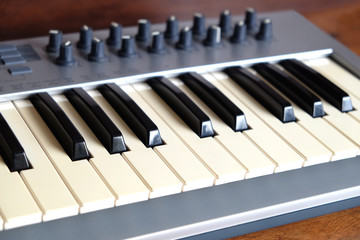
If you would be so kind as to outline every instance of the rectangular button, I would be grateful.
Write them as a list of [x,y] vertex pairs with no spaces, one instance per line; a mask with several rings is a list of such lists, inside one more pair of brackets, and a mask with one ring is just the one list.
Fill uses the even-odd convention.
[[13,51],[17,49],[16,48],[14,45],[4,44],[0,44],[0,53],[3,52]]
[[26,63],[26,60],[22,57],[7,57],[9,58],[2,59],[3,64],[6,66],[14,65],[19,64]]
[[23,74],[32,73],[32,69],[30,67],[26,66],[22,66],[20,67],[13,67],[8,69],[9,73],[12,75],[18,75]]
[[0,52],[0,58],[3,59],[15,57],[19,57],[21,56],[20,52],[19,52],[16,50],[11,50],[13,51],[8,51]]

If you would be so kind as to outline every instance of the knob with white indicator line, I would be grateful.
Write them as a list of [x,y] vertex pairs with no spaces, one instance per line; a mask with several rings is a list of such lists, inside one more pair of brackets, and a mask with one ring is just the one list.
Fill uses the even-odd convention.
[[88,56],[88,58],[90,61],[99,62],[104,62],[106,59],[104,47],[104,42],[101,40],[97,38],[93,38],[91,45],[91,50]]
[[59,65],[64,66],[70,66],[74,65],[75,61],[73,53],[73,49],[72,45],[70,41],[68,41],[63,43],[62,43],[60,47],[59,57],[56,59],[56,63]]

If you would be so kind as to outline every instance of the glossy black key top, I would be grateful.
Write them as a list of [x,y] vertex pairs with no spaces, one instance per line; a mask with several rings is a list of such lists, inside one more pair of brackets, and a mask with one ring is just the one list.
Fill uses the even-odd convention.
[[205,137],[214,136],[214,131],[211,122],[209,118],[189,97],[177,87],[169,80],[163,77],[156,77],[148,80],[147,82],[156,93],[164,100],[183,121],[201,138]]
[[347,112],[353,110],[350,96],[345,92],[318,72],[299,61],[294,59],[287,60],[280,61],[280,65],[284,67],[288,71],[296,77],[316,93],[342,112]]
[[142,110],[120,87],[115,84],[109,84],[102,86],[98,89],[105,98],[110,104],[117,112],[120,116],[143,143],[147,147],[152,147],[163,144],[162,143],[160,132],[157,127],[154,123]]
[[289,122],[295,121],[295,117],[292,105],[285,99],[280,95],[271,87],[261,79],[247,70],[243,68],[239,67],[231,67],[226,69],[223,71],[239,85],[243,88],[253,97],[261,104],[267,109],[275,116],[284,123]]
[[121,132],[101,108],[88,94],[88,93],[81,88],[76,88],[65,92],[65,95],[96,136],[103,145],[111,154],[116,153],[120,153],[126,151],[126,146]]
[[0,153],[4,161],[8,167],[11,172],[15,171],[19,171],[31,168],[28,160],[23,148],[3,116],[0,113]]
[[39,114],[52,132],[60,144],[68,155],[73,161],[77,160],[86,159],[90,158],[88,150],[84,139],[70,120],[64,112],[60,107],[49,94],[45,93],[39,93],[30,97],[30,100]]
[[229,99],[219,90],[213,85],[199,74],[193,72],[189,73],[182,74],[178,76],[185,84],[187,86],[210,108],[229,126],[235,131],[242,131],[247,129],[248,127],[244,113]]
[[320,99],[291,76],[277,67],[268,63],[260,63],[251,67],[253,68],[268,81],[277,88],[285,95],[294,102],[301,108],[313,117],[320,117],[324,116],[324,112],[323,105]]

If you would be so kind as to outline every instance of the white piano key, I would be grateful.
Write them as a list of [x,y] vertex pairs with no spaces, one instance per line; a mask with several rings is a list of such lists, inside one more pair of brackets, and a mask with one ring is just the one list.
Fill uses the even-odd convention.
[[[359,122],[346,113],[336,112],[335,111],[337,109],[332,109],[332,108],[333,107],[326,103],[324,103],[324,108],[325,106],[326,111],[332,112],[328,115],[323,118],[326,120],[332,125],[345,135],[350,139],[359,147],[360,145],[360,126]],[[329,110],[330,109],[334,110],[333,111],[329,111]]]
[[265,109],[235,83],[224,74],[220,73],[214,74],[222,84],[238,98],[238,100],[242,102],[271,128],[280,136],[286,140],[291,146],[304,156],[306,160],[304,166],[316,164],[330,161],[332,154],[332,152],[316,139],[312,136],[304,129],[301,126],[294,122],[284,124],[281,122]]
[[39,206],[43,213],[42,220],[46,221],[78,214],[79,206],[67,188],[37,141],[19,113],[11,102],[5,102],[0,104],[0,110],[19,141],[22,145],[27,156],[31,162],[32,168],[26,171],[19,172]]
[[1,178],[0,185],[0,231],[4,225],[4,229],[9,229],[26,225],[41,222],[42,218],[42,213],[20,176],[18,172],[10,172],[7,166],[0,156],[0,174]]
[[[245,136],[240,132],[235,132],[212,111],[208,107],[204,102],[203,102],[192,92],[183,84],[177,80],[173,80],[178,86],[182,90],[209,116],[212,122],[215,131],[219,134],[214,137],[218,141],[235,156],[248,171],[245,178],[257,177],[258,176],[274,173],[275,169],[278,166],[270,159]],[[251,131],[250,129],[245,131]]]
[[76,127],[84,138],[92,157],[90,161],[105,182],[112,191],[116,198],[116,205],[121,205],[146,200],[149,196],[149,191],[147,188],[131,168],[121,156],[120,154],[110,154],[83,120],[67,99],[63,96],[55,96],[54,98]]
[[328,58],[317,58],[319,59],[306,60],[304,63],[319,72],[324,76],[348,93],[353,95],[360,99],[360,83],[359,79],[336,63],[332,60]]
[[199,138],[155,93],[145,84],[135,84],[134,87],[143,98],[171,129],[175,132],[178,137],[182,139],[183,143],[195,153],[212,172],[216,177],[215,184],[220,184],[243,179],[246,172],[246,169],[233,157],[212,138]]
[[141,175],[148,185],[151,190],[150,194],[150,198],[154,198],[177,193],[181,192],[182,188],[182,183],[175,175],[164,163],[156,154],[152,149],[142,149],[144,150],[136,149],[138,150],[125,152],[121,155],[129,161],[137,172]]
[[22,116],[34,134],[36,138],[52,162],[66,184],[80,205],[80,213],[83,213],[97,210],[107,208],[114,206],[115,198],[107,187],[87,160],[71,161],[67,155],[35,109],[28,100],[18,100],[20,101],[15,101],[15,103]]
[[126,143],[130,150],[121,154],[123,157],[147,186],[150,190],[150,198],[153,198],[177,193],[181,192],[183,184],[169,168],[161,158],[157,156],[153,149],[146,147],[127,126],[115,111],[100,94],[93,93],[92,95],[94,99],[102,108],[123,134]]
[[[243,132],[247,136],[260,148],[271,158],[277,163],[277,167],[275,170],[275,172],[285,171],[302,167],[305,159],[300,155],[291,147],[280,137],[276,134],[264,123],[255,115],[216,79],[212,74],[203,74],[203,76],[218,88],[238,106],[244,111],[247,121],[251,129]],[[218,74],[214,74],[215,76]]]
[[183,191],[192,190],[213,185],[215,178],[209,171],[181,141],[168,127],[152,109],[131,86],[128,85],[123,88],[127,93],[155,123],[158,127],[160,131],[162,139],[165,141],[166,145],[157,146],[153,148],[157,152],[173,171],[177,173],[184,183]]
[[298,119],[298,123],[302,126],[311,134],[320,141],[326,146],[333,152],[332,161],[337,160],[355,157],[359,151],[359,147],[357,146],[339,131],[330,124],[323,118],[314,118],[299,108],[298,106],[294,105],[295,110],[297,114],[296,115]]

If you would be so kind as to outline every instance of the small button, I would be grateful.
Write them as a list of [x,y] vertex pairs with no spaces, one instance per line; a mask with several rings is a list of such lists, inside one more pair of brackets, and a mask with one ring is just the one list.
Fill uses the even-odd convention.
[[16,50],[12,51],[8,51],[2,52],[0,54],[0,58],[2,59],[15,57],[19,57],[22,55]]
[[11,75],[15,75],[24,74],[31,73],[32,71],[32,69],[30,67],[26,66],[20,66],[22,67],[17,67],[9,68],[8,70]]
[[11,57],[3,59],[2,58],[2,63],[6,66],[19,64],[26,63],[26,60],[22,57]]
[[0,52],[12,51],[16,50],[16,47],[12,45],[5,44],[1,44],[0,47]]

